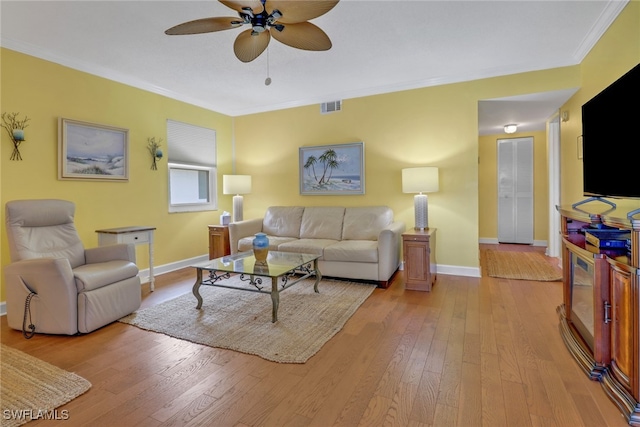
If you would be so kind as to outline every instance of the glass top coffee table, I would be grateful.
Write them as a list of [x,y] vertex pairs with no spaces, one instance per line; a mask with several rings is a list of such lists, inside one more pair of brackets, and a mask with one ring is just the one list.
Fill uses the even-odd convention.
[[[203,299],[199,292],[200,286],[205,285],[252,292],[270,293],[272,301],[272,322],[276,322],[279,303],[279,293],[284,290],[309,277],[315,276],[314,291],[318,293],[318,284],[322,277],[318,267],[318,261],[319,255],[270,251],[265,262],[257,262],[252,251],[248,251],[203,262],[191,266],[197,270],[197,278],[192,291],[198,302],[196,308],[202,308]],[[225,284],[224,280],[230,278],[232,273],[240,274],[240,280],[248,283],[246,287],[235,286]],[[269,277],[271,281],[270,291],[263,283],[263,277]]]

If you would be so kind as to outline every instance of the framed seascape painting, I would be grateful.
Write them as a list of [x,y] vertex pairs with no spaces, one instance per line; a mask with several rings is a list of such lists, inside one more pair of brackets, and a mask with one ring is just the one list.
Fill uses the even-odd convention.
[[59,162],[58,179],[87,180],[128,181],[128,130],[120,128],[60,118],[59,123]]
[[303,147],[299,147],[299,179],[301,195],[360,195],[365,193],[364,154],[364,142],[355,142],[344,144]]

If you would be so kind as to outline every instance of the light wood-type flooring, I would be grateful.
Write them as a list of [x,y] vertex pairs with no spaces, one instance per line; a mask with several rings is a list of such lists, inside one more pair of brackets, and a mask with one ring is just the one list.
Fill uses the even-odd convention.
[[[71,426],[396,426],[514,426],[627,426],[625,420],[597,382],[590,381],[570,356],[560,336],[556,308],[562,301],[561,282],[540,282],[439,275],[431,293],[405,291],[401,271],[387,290],[377,289],[339,333],[305,364],[278,364],[250,355],[190,343],[116,322],[90,334],[70,337],[37,335],[28,341],[8,327],[4,316],[1,323],[2,342],[88,379],[94,385],[88,392],[59,409],[68,409],[69,420],[30,422],[28,426],[52,425]],[[194,270],[186,269],[156,277],[156,291],[149,294],[147,284],[143,288],[143,308],[190,291],[195,278]],[[544,249],[517,245],[490,245],[493,250],[540,250]]]

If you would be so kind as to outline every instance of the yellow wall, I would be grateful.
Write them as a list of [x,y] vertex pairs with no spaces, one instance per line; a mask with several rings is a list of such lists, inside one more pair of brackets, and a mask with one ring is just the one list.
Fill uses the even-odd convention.
[[[579,67],[567,67],[543,71],[345,100],[341,112],[321,116],[319,105],[251,115],[235,118],[237,172],[251,174],[255,182],[253,194],[245,196],[245,217],[259,217],[269,205],[389,205],[397,217],[411,228],[414,224],[413,209],[413,195],[401,193],[401,169],[414,166],[431,165],[440,167],[440,192],[429,194],[429,225],[438,229],[436,257],[439,267],[452,266],[474,269],[478,267],[478,239],[479,235],[478,204],[478,138],[477,107],[479,100],[574,87],[579,84]],[[300,196],[298,186],[298,147],[352,142],[365,141],[366,194],[362,196]]]
[[548,241],[548,176],[547,153],[547,141],[546,130],[538,132],[491,135],[479,137],[479,233],[480,239],[496,240],[498,235],[497,206],[498,202],[497,191],[497,140],[507,138],[533,137],[534,141],[534,241]]
[[[602,90],[640,62],[640,1],[630,1],[597,44],[589,53],[581,64],[581,88],[561,109],[569,112],[569,121],[561,123],[561,204],[568,205],[584,199],[582,185],[582,160],[578,159],[577,137],[582,134],[582,123],[581,106]],[[629,202],[635,206],[640,202]],[[623,151],[619,153],[624,156]],[[632,126],[636,124],[626,124]]]
[[[165,139],[165,119],[170,118],[217,130],[219,175],[231,172],[233,136],[235,132],[236,173],[253,175],[253,193],[245,196],[245,218],[260,217],[269,205],[388,205],[409,228],[413,225],[413,195],[401,193],[401,168],[422,165],[440,166],[440,192],[429,195],[430,226],[438,228],[437,262],[441,266],[478,267],[479,218],[479,142],[477,128],[477,104],[479,100],[578,87],[584,87],[562,108],[570,112],[570,121],[562,124],[562,201],[581,200],[581,165],[576,158],[576,142],[580,120],[579,106],[639,61],[640,55],[640,3],[632,0],[581,65],[346,100],[340,113],[321,115],[318,105],[233,118],[5,49],[1,49],[1,103],[3,112],[21,112],[32,119],[27,129],[22,162],[9,161],[11,145],[5,133],[0,138],[0,203],[19,198],[57,197],[76,201],[79,234],[88,247],[97,244],[95,229],[133,224],[157,226],[155,264],[162,265],[207,253],[206,224],[217,223],[219,212],[167,214],[167,178],[164,159],[158,171],[151,171],[146,139],[152,135]],[[116,126],[130,129],[130,180],[126,183],[57,181],[57,119],[61,117]],[[300,196],[298,185],[298,147],[346,142],[365,142],[366,194],[361,196]],[[9,263],[6,238],[2,227],[1,265]],[[231,210],[231,196],[222,196],[219,181],[220,210]],[[142,269],[147,267],[143,251],[139,251]],[[4,284],[1,285],[0,301],[4,301]]]
[[[21,147],[22,161],[9,161],[13,145],[3,128],[0,140],[0,185],[2,210],[2,266],[10,262],[4,224],[4,205],[8,200],[28,198],[60,198],[74,201],[76,205],[76,223],[81,238],[87,247],[97,246],[96,229],[130,225],[147,225],[156,227],[154,265],[161,265],[202,255],[208,252],[207,224],[219,222],[219,212],[168,214],[167,204],[168,192],[166,159],[161,160],[157,171],[150,170],[151,158],[146,146],[148,137],[162,138],[166,153],[166,119],[169,118],[217,130],[219,191],[222,173],[231,173],[232,121],[230,117],[68,68],[9,50],[1,49],[1,103],[3,112],[19,112],[31,119],[25,131],[26,141]],[[58,117],[129,128],[129,182],[101,182],[61,181],[57,179]],[[137,251],[140,268],[148,268],[147,247],[140,246]],[[232,210],[229,196],[220,196],[220,209]],[[3,281],[0,301],[5,301]]]

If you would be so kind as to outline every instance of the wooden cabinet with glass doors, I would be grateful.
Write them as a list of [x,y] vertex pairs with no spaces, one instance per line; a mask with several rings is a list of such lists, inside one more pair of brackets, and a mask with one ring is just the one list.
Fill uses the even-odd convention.
[[[562,219],[561,229],[563,244],[563,303],[558,308],[561,335],[568,349],[579,365],[593,380],[600,381],[604,391],[618,407],[631,425],[640,426],[640,270],[640,218],[627,217],[628,209],[612,208],[604,209],[597,205],[590,208],[558,208]],[[619,231],[626,244],[617,248],[605,248],[603,243],[592,245],[593,237],[599,230]]]

